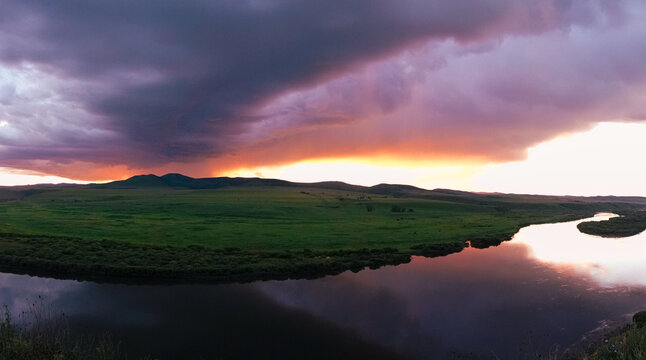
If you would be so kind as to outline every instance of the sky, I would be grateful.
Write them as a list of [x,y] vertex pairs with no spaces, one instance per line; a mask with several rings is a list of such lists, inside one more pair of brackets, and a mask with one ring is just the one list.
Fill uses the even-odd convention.
[[646,195],[645,150],[646,120],[646,4],[640,0],[453,0],[349,0],[91,1],[0,1],[0,185],[72,181],[84,182],[122,179],[136,174],[177,172],[196,177],[219,176],[260,176],[302,181],[339,180],[366,186],[387,182],[478,191],[586,195]]

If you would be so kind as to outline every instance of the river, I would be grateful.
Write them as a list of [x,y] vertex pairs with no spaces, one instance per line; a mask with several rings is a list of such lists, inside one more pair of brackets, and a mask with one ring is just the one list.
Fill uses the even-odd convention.
[[[628,321],[633,313],[646,309],[646,233],[623,239],[610,239],[581,234],[575,227],[580,220],[566,223],[533,225],[521,229],[512,240],[488,249],[467,248],[459,253],[437,258],[414,257],[410,263],[310,280],[267,281],[245,284],[215,285],[124,285],[52,279],[0,273],[0,304],[5,304],[17,316],[34,304],[65,314],[72,329],[93,333],[108,332],[121,341],[122,347],[132,358],[149,354],[159,359],[272,358],[355,358],[486,359],[528,359],[560,353],[572,344]],[[607,219],[610,214],[598,214],[593,220]]]

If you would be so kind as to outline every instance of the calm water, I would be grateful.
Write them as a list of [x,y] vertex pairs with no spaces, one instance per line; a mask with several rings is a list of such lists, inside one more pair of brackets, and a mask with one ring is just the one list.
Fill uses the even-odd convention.
[[132,357],[148,354],[164,359],[263,358],[431,358],[479,358],[522,359],[561,350],[598,329],[627,321],[634,312],[646,309],[646,233],[623,239],[604,239],[578,233],[575,222],[529,226],[521,230],[513,240],[497,247],[481,250],[469,248],[460,253],[433,259],[415,257],[411,263],[311,280],[270,281],[247,284],[217,285],[133,286],[57,280],[0,273],[0,304],[7,304],[12,312],[19,313],[41,296],[52,308],[65,313],[74,329],[111,333],[122,341],[123,347]]

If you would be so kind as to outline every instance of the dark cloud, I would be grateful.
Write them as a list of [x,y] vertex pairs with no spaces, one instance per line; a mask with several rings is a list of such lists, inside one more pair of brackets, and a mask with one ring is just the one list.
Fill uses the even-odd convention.
[[[143,166],[232,152],[232,148],[259,118],[251,115],[258,106],[287,91],[317,83],[425,40],[451,38],[463,43],[516,33],[530,33],[598,21],[599,9],[613,19],[621,19],[621,8],[592,1],[545,0],[523,3],[514,0],[396,1],[383,0],[259,1],[68,1],[0,1],[0,61],[7,66],[32,65],[70,84],[59,88],[64,99],[85,111],[84,115],[65,114],[55,120],[63,132],[47,132],[48,141],[33,145],[33,137],[26,136],[26,119],[22,124],[24,146],[0,148],[5,159],[83,160]],[[393,85],[380,89],[381,107],[387,111],[410,98],[409,90],[386,72],[381,82]],[[65,124],[80,121],[87,131],[73,132]]]

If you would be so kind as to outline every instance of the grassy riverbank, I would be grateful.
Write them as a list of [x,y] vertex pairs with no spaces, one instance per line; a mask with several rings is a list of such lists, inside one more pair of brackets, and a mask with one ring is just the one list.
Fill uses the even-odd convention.
[[63,316],[51,317],[42,317],[43,313],[35,313],[33,308],[29,313],[30,323],[20,327],[13,322],[6,307],[0,318],[0,359],[5,360],[117,360],[127,359],[119,350],[119,344],[106,335],[99,337],[75,334],[67,327]]
[[601,344],[592,349],[587,355],[583,356],[580,360],[641,360],[646,359],[646,310],[636,314],[633,318],[633,323],[627,326],[617,334],[608,338],[604,338]]
[[626,212],[620,217],[616,217],[603,221],[595,221],[585,222],[578,224],[578,229],[582,232],[587,234],[605,237],[626,237],[636,235],[646,230],[646,211],[638,211],[634,212]]
[[313,277],[345,271],[408,262],[411,255],[437,256],[460,251],[468,240],[474,247],[488,247],[509,239],[519,228],[529,224],[571,220],[590,216],[598,211],[620,211],[644,208],[643,199],[591,199],[467,193],[444,190],[428,191],[407,186],[383,185],[367,188],[340,183],[296,184],[272,180],[250,179],[193,179],[174,175],[169,177],[138,177],[127,181],[93,186],[13,188],[4,189],[5,201],[0,202],[0,265],[4,270],[70,278],[111,278],[149,280],[176,280],[241,281],[295,277]]

